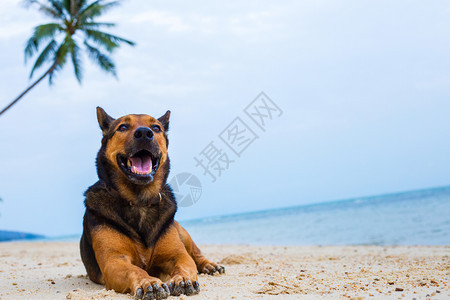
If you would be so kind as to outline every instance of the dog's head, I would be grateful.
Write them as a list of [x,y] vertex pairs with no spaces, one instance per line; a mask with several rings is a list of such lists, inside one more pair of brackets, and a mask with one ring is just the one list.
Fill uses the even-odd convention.
[[99,124],[103,134],[102,145],[97,158],[97,166],[100,178],[106,181],[113,181],[115,185],[119,184],[145,186],[151,185],[155,180],[162,184],[167,179],[169,164],[167,152],[168,141],[167,134],[169,123],[170,111],[168,111],[161,117],[156,119],[148,115],[142,114],[138,115],[132,114],[115,119],[110,116],[101,108],[97,106],[97,116]]

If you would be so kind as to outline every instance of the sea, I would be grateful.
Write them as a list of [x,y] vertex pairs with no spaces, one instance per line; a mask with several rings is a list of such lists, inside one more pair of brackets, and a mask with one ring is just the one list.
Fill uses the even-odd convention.
[[[197,244],[236,244],[259,245],[450,245],[450,186],[437,188],[369,197],[358,198],[292,207],[223,216],[218,216],[180,222],[188,231]],[[4,240],[14,240],[17,235],[23,239],[62,241],[79,241],[80,235],[57,237],[46,237],[0,231],[0,242],[3,234]]]
[[271,210],[234,215],[213,217],[181,222],[193,238],[196,243],[205,244],[239,244],[262,245],[450,245],[450,186],[437,188],[369,197],[359,198]]

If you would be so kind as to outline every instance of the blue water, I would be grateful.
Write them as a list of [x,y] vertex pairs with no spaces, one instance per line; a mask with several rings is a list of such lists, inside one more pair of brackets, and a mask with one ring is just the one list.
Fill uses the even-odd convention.
[[27,233],[14,231],[0,231],[0,241],[4,241],[23,240],[37,240],[42,239],[45,237],[43,235],[39,235],[31,233]]
[[[450,245],[450,186],[446,187],[371,197],[361,198],[257,212],[226,216],[213,217],[189,221],[180,222],[189,232],[197,244],[245,244],[268,245],[359,245],[363,244],[378,245]],[[0,232],[0,241],[20,239],[41,239],[51,241],[79,241],[80,235],[44,238],[36,235],[17,232]]]
[[293,245],[358,245],[362,244],[379,245],[450,245],[450,186],[439,188],[363,198],[267,211],[181,222],[186,228],[197,243],[230,244]]

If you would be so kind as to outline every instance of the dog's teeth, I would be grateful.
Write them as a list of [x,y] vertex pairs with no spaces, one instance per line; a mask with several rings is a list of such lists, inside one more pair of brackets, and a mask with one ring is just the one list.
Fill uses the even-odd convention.
[[130,160],[128,158],[127,163],[128,168],[129,167],[132,167],[132,164]]

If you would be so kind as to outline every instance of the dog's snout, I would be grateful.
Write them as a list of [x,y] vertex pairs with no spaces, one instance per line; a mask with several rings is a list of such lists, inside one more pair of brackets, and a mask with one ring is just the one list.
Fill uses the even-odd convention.
[[152,140],[153,138],[153,132],[150,128],[146,127],[139,127],[134,133],[134,138],[137,140],[143,140],[147,139],[148,140]]

